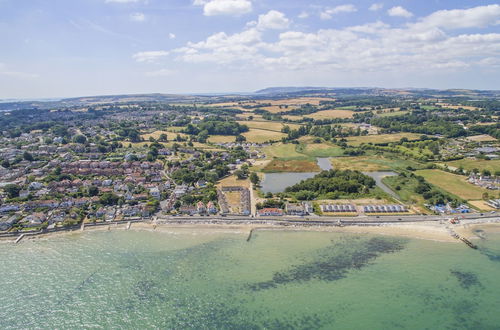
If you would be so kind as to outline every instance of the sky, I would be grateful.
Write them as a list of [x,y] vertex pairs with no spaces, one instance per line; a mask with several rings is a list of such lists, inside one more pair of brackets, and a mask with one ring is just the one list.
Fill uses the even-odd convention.
[[477,0],[179,0],[0,0],[0,98],[52,98],[78,96],[138,93],[203,93],[250,92],[272,86],[378,87],[395,88],[442,88],[500,89],[500,3]]

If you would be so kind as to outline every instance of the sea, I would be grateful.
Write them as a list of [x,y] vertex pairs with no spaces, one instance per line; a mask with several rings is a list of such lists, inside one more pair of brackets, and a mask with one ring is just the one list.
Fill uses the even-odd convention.
[[0,329],[65,329],[86,328],[109,329],[467,329],[500,329],[500,231],[491,227],[475,229],[481,238],[474,241],[480,247],[477,251],[463,244],[369,234],[275,230],[256,230],[247,242],[248,232],[184,228],[163,232],[134,230],[88,231],[21,241],[18,245],[0,242]]

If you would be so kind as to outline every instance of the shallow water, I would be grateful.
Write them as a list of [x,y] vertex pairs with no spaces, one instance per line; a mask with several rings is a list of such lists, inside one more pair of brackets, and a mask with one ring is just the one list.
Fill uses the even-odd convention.
[[[264,192],[269,192],[273,193],[282,192],[288,187],[307,179],[314,177],[314,176],[320,172],[305,172],[301,173],[293,172],[283,172],[279,173],[266,173],[262,182],[261,183],[261,190]],[[316,158],[317,163],[321,170],[328,170],[332,169],[330,158]]]
[[498,328],[500,321],[498,310],[500,306],[500,234],[486,230],[478,252],[463,245],[383,236],[312,232],[256,231],[250,241],[246,243],[246,234],[213,232],[198,230],[163,233],[140,231],[88,232],[24,242],[18,245],[0,244],[1,267],[0,272],[0,329],[97,327],[106,328],[160,328],[259,329],[306,328],[379,329],[407,328],[418,329],[475,329]]

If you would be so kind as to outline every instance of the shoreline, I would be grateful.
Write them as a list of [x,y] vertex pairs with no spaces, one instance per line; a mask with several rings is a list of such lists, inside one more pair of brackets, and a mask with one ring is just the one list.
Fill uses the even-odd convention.
[[[389,236],[394,236],[448,243],[463,243],[451,236],[446,225],[440,224],[434,222],[424,223],[382,224],[370,226],[365,226],[353,225],[341,227],[335,226],[289,226],[266,224],[191,224],[187,223],[183,224],[177,223],[168,224],[162,223],[161,224],[141,222],[137,222],[131,224],[129,229],[127,223],[112,224],[95,227],[86,227],[83,231],[79,229],[68,231],[64,231],[25,236],[24,240],[46,239],[63,235],[75,235],[87,232],[98,231],[124,230],[141,231],[176,234],[181,233],[206,234],[236,234],[248,237],[252,231],[305,231],[378,235]],[[488,227],[496,231],[500,232],[500,223],[494,222],[478,222],[476,223],[466,223],[452,226],[453,230],[462,236],[473,240],[481,238],[474,233],[474,230],[480,227]],[[15,237],[0,239],[0,242],[7,243],[14,243]]]

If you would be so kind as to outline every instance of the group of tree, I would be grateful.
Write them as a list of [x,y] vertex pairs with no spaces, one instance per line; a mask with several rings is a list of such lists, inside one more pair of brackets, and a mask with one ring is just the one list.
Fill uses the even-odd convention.
[[297,199],[313,199],[316,195],[320,195],[335,192],[348,195],[351,194],[368,193],[370,188],[373,188],[376,184],[374,179],[358,171],[346,170],[337,170],[333,169],[328,171],[323,171],[312,178],[304,180],[290,187],[286,188],[285,192],[290,193],[300,193]]

